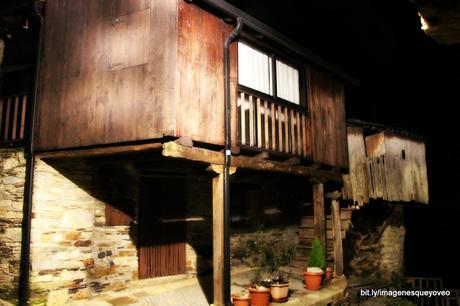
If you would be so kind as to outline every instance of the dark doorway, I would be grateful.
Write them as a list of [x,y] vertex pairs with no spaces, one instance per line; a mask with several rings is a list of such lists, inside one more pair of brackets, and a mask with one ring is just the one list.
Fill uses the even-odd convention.
[[158,178],[145,178],[141,179],[139,214],[139,279],[155,277],[182,274],[186,272],[186,224],[185,220],[186,216],[186,182],[184,179]]

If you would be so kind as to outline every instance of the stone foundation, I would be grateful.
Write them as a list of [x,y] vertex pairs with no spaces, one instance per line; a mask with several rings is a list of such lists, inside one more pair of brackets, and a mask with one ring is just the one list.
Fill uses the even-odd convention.
[[31,269],[30,282],[32,299],[38,299],[49,296],[48,303],[53,304],[57,298],[61,302],[68,299],[79,299],[89,297],[105,290],[124,288],[132,280],[137,278],[138,264],[136,248],[131,239],[129,226],[105,226],[105,206],[108,200],[115,199],[110,188],[101,189],[98,169],[82,160],[71,160],[55,162],[48,162],[37,159],[35,170],[33,206],[31,253]]
[[[403,206],[397,206],[392,207],[387,203],[370,203],[358,211],[354,211],[352,222],[354,226],[348,233],[344,244],[346,276],[355,277],[374,277],[390,282],[394,276],[400,275],[403,271],[404,263],[404,250],[405,228],[403,216]],[[373,205],[380,206],[376,208],[368,207]]]
[[[31,281],[32,298],[36,300],[47,299],[49,304],[62,304],[66,301],[92,297],[102,292],[123,289],[133,280],[138,279],[138,261],[136,243],[136,224],[139,201],[139,177],[129,160],[116,165],[103,166],[97,162],[76,159],[49,161],[37,160],[35,170],[31,257],[32,266]],[[186,252],[187,273],[191,276],[212,271],[212,238],[211,181],[189,179],[186,184],[187,228],[186,240],[187,245]],[[105,216],[106,204],[118,208],[133,205],[132,223],[128,226],[107,226]]]
[[2,149],[0,152],[0,299],[11,300],[17,299],[17,294],[19,275],[19,269],[21,246],[23,200],[25,176],[25,160],[23,150],[17,149]]

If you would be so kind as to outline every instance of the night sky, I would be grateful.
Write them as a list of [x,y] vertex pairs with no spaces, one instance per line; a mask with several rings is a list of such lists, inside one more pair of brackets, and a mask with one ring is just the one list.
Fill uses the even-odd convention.
[[358,88],[351,88],[346,97],[347,116],[401,127],[419,133],[427,138],[427,157],[431,205],[422,208],[410,205],[405,211],[407,228],[405,257],[406,263],[406,275],[443,277],[445,285],[460,288],[458,277],[460,269],[456,263],[458,258],[455,244],[460,234],[458,218],[460,214],[460,194],[457,190],[460,180],[460,150],[459,123],[460,45],[441,46],[423,32],[416,7],[406,0],[362,0],[356,1],[324,0],[302,1],[302,7],[298,6],[301,1],[289,0],[280,1],[272,0],[257,1],[237,0],[228,1],[285,34],[359,79],[361,83]]

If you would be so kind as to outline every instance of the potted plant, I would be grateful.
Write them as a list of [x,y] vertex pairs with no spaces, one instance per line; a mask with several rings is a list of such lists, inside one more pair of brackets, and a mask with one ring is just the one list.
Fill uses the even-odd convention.
[[287,301],[289,290],[289,273],[282,268],[286,266],[290,263],[295,254],[296,246],[291,239],[283,239],[285,240],[275,242],[270,244],[267,251],[267,256],[269,260],[267,268],[271,282],[270,286],[272,287],[271,296],[273,301],[278,302]]
[[233,294],[232,297],[232,302],[234,306],[250,306],[250,300],[249,291],[245,289],[246,290],[243,290],[237,294]]
[[325,276],[326,280],[330,280],[332,276],[333,270],[333,268],[332,267],[328,267],[326,268],[326,272]]
[[257,267],[254,271],[254,276],[252,280],[252,285],[249,289],[251,298],[251,305],[259,306],[260,305],[269,305],[270,295],[271,294],[273,301],[283,301],[287,300],[289,289],[289,274],[285,272],[282,268],[290,263],[295,253],[295,248],[294,239],[272,240],[264,238],[260,231],[255,238],[246,242],[247,256],[250,260],[251,264]]
[[251,285],[248,289],[250,293],[250,306],[266,306],[270,305],[270,294],[271,290],[270,285],[270,281],[267,279],[263,279],[264,271],[263,267],[258,267],[254,272],[254,276],[251,281]]
[[306,289],[313,290],[319,290],[321,286],[321,283],[324,272],[323,270],[326,266],[326,262],[323,247],[319,239],[315,238],[313,242],[312,248],[310,254],[309,254],[307,270],[304,274],[305,285]]
[[270,286],[271,288],[271,296],[273,301],[276,302],[282,302],[287,301],[289,292],[289,284],[290,286],[289,278],[289,274],[283,271],[279,271],[279,276],[272,278]]

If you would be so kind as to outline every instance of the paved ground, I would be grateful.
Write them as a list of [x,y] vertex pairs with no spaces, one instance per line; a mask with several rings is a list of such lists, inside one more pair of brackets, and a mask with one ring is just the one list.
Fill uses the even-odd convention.
[[[129,288],[115,292],[105,293],[92,299],[74,301],[66,304],[74,306],[78,305],[99,306],[122,306],[126,305],[139,306],[208,306],[212,301],[212,278],[187,278],[184,276],[177,276],[163,279],[156,279],[133,282]],[[291,275],[290,298],[288,302],[282,304],[276,303],[272,303],[273,306],[278,305],[294,306],[321,305],[325,305],[341,298],[346,287],[346,282],[345,278],[340,278],[336,279],[329,285],[319,291],[309,291],[304,288],[300,273]],[[241,269],[232,274],[232,292],[238,292],[247,287],[250,281],[250,269]]]

